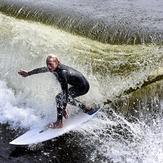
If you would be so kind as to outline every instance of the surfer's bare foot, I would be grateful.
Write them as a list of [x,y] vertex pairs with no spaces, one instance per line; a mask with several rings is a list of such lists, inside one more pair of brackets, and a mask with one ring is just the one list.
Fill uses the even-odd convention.
[[56,122],[52,123],[51,122],[48,126],[48,128],[56,129],[54,128],[62,128],[63,126],[62,120],[57,120]]
[[68,114],[67,109],[63,109],[62,113],[65,119],[68,119],[69,115]]

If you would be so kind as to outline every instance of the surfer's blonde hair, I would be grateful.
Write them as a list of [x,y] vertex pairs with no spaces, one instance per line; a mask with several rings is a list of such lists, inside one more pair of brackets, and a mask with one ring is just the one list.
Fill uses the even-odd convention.
[[59,63],[60,63],[60,62],[55,54],[50,54],[46,57],[49,58],[53,58],[54,62]]

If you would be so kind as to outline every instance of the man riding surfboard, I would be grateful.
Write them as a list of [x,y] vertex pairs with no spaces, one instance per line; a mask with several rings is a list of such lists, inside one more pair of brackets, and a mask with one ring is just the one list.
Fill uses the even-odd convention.
[[[61,92],[56,96],[57,112],[57,121],[48,125],[48,127],[53,128],[62,128],[63,126],[63,120],[62,122],[63,116],[67,119],[68,117],[67,109],[66,108],[68,103],[72,105],[77,106],[82,109],[86,111],[90,110],[91,109],[90,107],[86,107],[84,104],[79,101],[78,102],[75,98],[85,94],[89,91],[89,84],[85,77],[79,72],[76,70],[72,68],[61,63],[60,62],[55,54],[51,54],[47,57],[46,61],[47,67],[45,67],[37,68],[31,71],[29,71],[21,70],[17,73],[24,77],[39,73],[50,72],[54,74],[58,80],[61,86],[62,92]],[[70,87],[67,86],[71,85],[70,86]]]

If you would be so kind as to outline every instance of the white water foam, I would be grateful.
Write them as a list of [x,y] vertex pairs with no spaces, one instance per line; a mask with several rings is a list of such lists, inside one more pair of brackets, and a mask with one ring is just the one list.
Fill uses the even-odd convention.
[[147,125],[143,122],[138,121],[137,123],[131,123],[127,121],[122,117],[113,112],[113,114],[108,117],[105,113],[101,110],[98,115],[91,120],[86,124],[81,126],[77,130],[85,136],[85,140],[80,140],[79,146],[83,147],[83,144],[89,147],[96,149],[91,155],[92,161],[97,161],[98,159],[102,162],[109,163],[107,162],[120,163],[118,162],[125,163],[151,163],[149,162],[156,163],[163,163],[163,122],[161,118],[154,119],[152,125]]
[[[42,106],[42,103],[36,100],[34,100],[29,97],[28,98],[22,93],[17,94],[19,95],[15,95],[11,89],[7,88],[6,84],[4,81],[0,81],[0,122],[1,124],[5,124],[7,123],[9,124],[11,128],[16,128],[14,129],[21,128],[30,128],[38,126],[44,125],[54,118],[55,116],[55,109],[51,109],[52,113],[48,115],[44,115],[45,113],[44,106]],[[47,112],[49,111],[47,110],[46,110]]]

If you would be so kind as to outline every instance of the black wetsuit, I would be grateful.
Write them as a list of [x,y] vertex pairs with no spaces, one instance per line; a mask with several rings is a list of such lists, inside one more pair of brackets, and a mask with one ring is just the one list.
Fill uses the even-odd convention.
[[[61,86],[62,90],[63,91],[56,96],[57,110],[57,118],[61,120],[63,118],[62,113],[62,109],[66,109],[67,103],[77,106],[82,109],[86,108],[85,107],[85,105],[73,98],[86,94],[88,92],[89,88],[89,83],[81,73],[74,69],[59,63],[58,67],[52,72],[55,75],[59,82]],[[40,73],[49,72],[49,69],[46,67],[41,67],[43,68],[38,68],[28,72],[28,76],[29,75]],[[68,88],[68,85],[70,85],[70,88]]]

